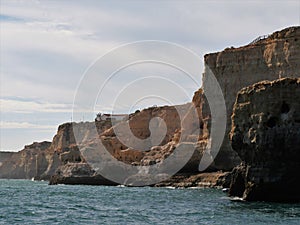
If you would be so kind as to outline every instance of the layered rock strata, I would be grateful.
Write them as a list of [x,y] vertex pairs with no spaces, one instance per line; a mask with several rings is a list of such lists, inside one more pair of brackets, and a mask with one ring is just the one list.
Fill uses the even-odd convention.
[[[152,107],[132,114],[127,117],[126,121],[122,121],[113,128],[117,128],[126,123],[130,125],[130,131],[138,140],[146,140],[152,135],[149,126],[152,119],[157,117],[164,121],[166,128],[166,134],[161,141],[154,144],[145,141],[145,146],[140,146],[133,148],[120,141],[109,121],[104,121],[80,123],[67,123],[60,126],[50,146],[45,149],[38,149],[30,150],[26,148],[14,157],[3,161],[0,167],[0,177],[7,178],[29,178],[33,176],[39,179],[49,179],[54,173],[58,178],[56,183],[63,179],[63,173],[68,177],[72,177],[71,172],[76,170],[69,170],[78,164],[78,168],[82,168],[84,163],[90,163],[83,156],[79,150],[83,145],[87,148],[92,148],[99,139],[109,153],[115,158],[125,163],[140,166],[145,166],[162,163],[165,159],[169,157],[178,145],[194,145],[195,151],[192,157],[180,172],[193,174],[198,173],[199,163],[205,151],[210,144],[211,115],[209,106],[204,93],[208,86],[207,78],[210,73],[214,74],[223,92],[225,100],[227,113],[227,129],[222,147],[214,162],[206,169],[209,171],[230,170],[241,162],[240,158],[230,145],[228,136],[230,131],[232,110],[236,94],[241,88],[262,80],[272,80],[282,77],[295,77],[295,71],[299,70],[300,52],[300,27],[292,27],[274,33],[266,38],[258,40],[248,45],[238,48],[228,48],[221,52],[205,55],[205,71],[203,77],[203,87],[195,92],[192,102],[179,106]],[[192,108],[181,119],[179,115],[181,110],[186,111],[187,108]],[[183,135],[185,130],[192,131],[190,135]],[[128,132],[123,132],[125,139]],[[25,153],[28,150],[28,156],[24,157]],[[90,172],[90,176],[94,176],[94,172]],[[93,129],[96,124],[97,132]],[[77,136],[75,141],[74,130]],[[79,178],[79,173],[74,177]],[[196,113],[192,112],[196,108]],[[183,122],[185,127],[181,127]],[[76,178],[72,178],[73,183]],[[17,165],[12,167],[9,165]]]
[[[195,153],[184,168],[184,172],[198,172],[198,165],[201,158],[201,154],[204,150],[205,144],[197,142],[199,138],[199,134],[195,135],[181,135],[182,127],[182,120],[192,121],[192,117],[197,120],[196,124],[190,123],[184,123],[188,125],[187,129],[199,130],[199,117],[194,109],[194,114],[190,112],[191,105],[193,104],[189,103],[188,104],[173,106],[151,107],[130,115],[128,120],[124,120],[94,137],[93,135],[87,135],[84,141],[80,142],[79,144],[82,148],[82,152],[88,152],[88,154],[84,154],[85,161],[91,165],[99,165],[103,159],[99,159],[99,152],[96,138],[100,140],[105,149],[105,151],[110,153],[117,160],[136,166],[147,166],[161,163],[172,154],[177,145],[182,144],[186,142],[195,144]],[[152,141],[152,136],[158,133],[151,131],[151,123],[153,118],[159,118],[163,121],[158,124],[156,128],[159,128],[162,122],[166,128],[162,136],[160,141],[154,145],[152,143],[148,143],[147,140]],[[120,140],[121,139],[130,140],[136,138],[144,145],[139,145],[135,148],[130,147]],[[73,177],[65,173],[61,173],[57,172],[50,180],[51,183],[56,183],[63,181],[62,174],[66,174],[67,177]],[[62,165],[59,170],[64,171],[68,164],[66,165]],[[130,126],[130,130],[124,130],[122,126]],[[117,134],[116,136],[116,130],[122,131]],[[86,133],[90,133],[87,129]],[[109,165],[113,167],[115,164]],[[108,164],[108,159],[105,163]]]
[[[298,77],[300,66],[300,27],[290,27],[267,36],[263,38],[259,38],[255,41],[245,46],[237,48],[228,48],[221,52],[208,54],[204,56],[205,66],[205,71],[203,75],[203,85],[205,88],[207,76],[211,73],[215,76],[223,92],[227,110],[227,129],[225,138],[220,152],[214,162],[216,169],[230,169],[240,162],[230,145],[228,137],[231,127],[231,118],[233,107],[238,91],[245,87],[264,80],[273,80],[285,77]],[[210,116],[209,105],[205,101],[205,97],[200,94],[197,98],[199,102],[203,102],[202,111],[202,116],[205,123],[209,126]]]
[[230,184],[231,178],[231,173],[229,172],[223,172],[220,171],[216,172],[212,172],[206,173],[208,172],[192,174],[190,173],[180,173],[173,176],[169,179],[154,185],[156,187],[165,187],[186,188],[198,188],[196,187],[203,188],[228,188]]

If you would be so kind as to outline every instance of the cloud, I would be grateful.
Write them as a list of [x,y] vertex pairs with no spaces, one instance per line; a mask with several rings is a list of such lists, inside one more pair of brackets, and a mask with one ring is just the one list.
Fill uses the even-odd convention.
[[[3,123],[11,123],[17,120],[19,124],[8,124],[4,126],[26,127],[38,124],[42,119],[45,123],[41,126],[48,126],[45,122],[51,118],[51,124],[71,117],[73,99],[80,81],[85,71],[92,62],[112,49],[126,43],[143,40],[162,40],[177,43],[194,51],[202,58],[205,53],[219,51],[231,46],[240,46],[248,43],[260,35],[267,34],[288,26],[299,25],[300,21],[299,1],[263,1],[244,1],[240,3],[235,1],[107,1],[28,1],[1,1],[0,30],[0,104]],[[107,87],[105,96],[95,106],[97,110],[104,111],[112,108],[112,101],[111,96],[118,93],[127,84],[139,78],[139,74],[153,75],[166,74],[166,78],[171,79],[182,86],[187,92],[190,99],[194,91],[199,87],[188,82],[185,76],[180,76],[166,70],[156,70],[152,74],[147,67],[133,67],[115,77]],[[134,95],[134,91],[128,95],[133,100],[129,102],[123,101],[118,110],[122,110],[129,106],[138,98],[142,98],[145,89],[156,84],[148,82],[145,87],[132,85],[140,95]],[[134,56],[145,57],[151,50],[128,51],[105,66],[122,62],[122,57],[129,57]],[[86,91],[88,98],[90,89],[102,86],[101,81],[110,75],[104,72],[99,74],[100,78],[93,81],[93,85],[89,86]],[[5,146],[13,147],[14,143],[7,140],[13,140],[13,129],[6,129],[5,138]],[[32,137],[46,138],[40,135],[35,127],[34,132],[27,133],[26,142]],[[175,96],[177,92],[173,92],[177,104],[188,99]],[[136,107],[143,107],[147,104],[153,104],[154,99]],[[201,73],[194,78],[201,84]],[[165,94],[171,93],[173,88],[166,88]],[[203,68],[203,61],[199,62],[199,68]],[[182,57],[183,64],[189,61]],[[167,53],[161,48],[161,53]]]
[[56,128],[56,126],[44,125],[28,123],[29,122],[14,122],[0,121],[0,128],[3,129],[46,129],[46,130],[50,129],[52,130]]
[[62,112],[72,112],[72,105],[62,104],[57,104],[45,102],[40,102],[21,99],[23,100],[17,99],[0,99],[1,112],[4,113],[4,112],[17,113],[26,113],[47,112],[51,113]]
[[1,37],[4,49],[1,51],[8,52],[14,52],[31,51],[42,52],[45,54],[55,54],[64,56],[66,59],[70,58],[75,61],[89,62],[118,44],[113,41],[102,41],[101,44],[96,40],[86,38],[89,34],[82,30],[76,30],[70,23],[46,21],[40,22],[41,21],[30,22],[7,22],[3,21],[0,28],[6,32],[1,32]]
[[[83,72],[93,60],[115,47],[127,42],[148,39],[164,40],[178,43],[188,47],[197,52],[200,56],[208,52],[219,50],[232,45],[246,44],[258,36],[292,24],[297,24],[299,20],[299,4],[295,1],[288,1],[284,4],[277,2],[266,2],[262,3],[258,2],[229,3],[221,2],[175,2],[144,2],[124,3],[120,2],[106,3],[93,1],[85,2],[77,1],[71,4],[66,1],[29,1],[17,3],[6,1],[1,3],[1,11],[4,15],[1,21],[1,65],[5,80],[11,80],[10,84],[24,79],[38,85],[47,85],[55,90],[48,96],[42,96],[48,100],[55,95],[66,96],[65,89],[74,90]],[[14,89],[10,88],[9,92],[4,95],[14,95]],[[33,88],[27,95],[37,95]],[[70,103],[73,96],[65,100]],[[68,9],[67,14],[63,9]],[[29,84],[24,84],[24,89]]]

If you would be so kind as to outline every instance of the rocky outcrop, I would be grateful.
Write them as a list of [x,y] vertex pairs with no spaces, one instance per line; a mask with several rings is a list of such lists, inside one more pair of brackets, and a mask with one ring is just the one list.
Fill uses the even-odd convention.
[[6,157],[6,159],[1,159],[2,161],[0,167],[0,178],[15,179],[28,179],[49,180],[51,176],[55,174],[55,172],[59,167],[69,163],[76,163],[85,162],[77,146],[74,134],[74,130],[81,132],[80,137],[82,137],[82,141],[91,141],[87,138],[95,138],[98,134],[91,135],[91,130],[96,126],[98,133],[102,133],[105,130],[111,127],[111,123],[107,121],[96,122],[96,125],[94,122],[76,123],[66,123],[59,126],[57,133],[54,137],[52,142],[34,142],[33,144],[25,146],[23,150]]
[[117,184],[113,182],[106,179],[100,175],[95,172],[90,166],[89,164],[85,163],[68,163],[59,167],[57,170],[55,175],[51,177],[49,184],[52,185],[60,184],[81,185],[117,185]]
[[299,186],[300,154],[299,148],[300,144],[300,78],[284,78],[272,82],[266,81],[257,83],[241,90],[238,94],[234,107],[232,119],[232,127],[230,135],[231,143],[233,148],[244,162],[234,169],[229,194],[232,196],[237,196],[249,201],[287,201],[291,202],[300,200]]
[[[130,116],[130,119],[122,122],[107,130],[101,134],[101,140],[104,145],[109,152],[116,158],[124,162],[131,163],[136,162],[140,162],[145,155],[145,151],[149,151],[154,146],[162,146],[166,144],[171,141],[176,131],[181,130],[181,123],[179,115],[177,110],[183,110],[190,106],[186,105],[178,106],[173,106],[151,107],[137,112]],[[152,137],[149,127],[150,121],[154,118],[160,118],[162,119],[166,129],[158,143],[153,144],[151,138],[157,133],[152,133]],[[134,143],[134,138],[141,140],[141,144]],[[127,144],[120,140],[128,140]],[[131,130],[125,130],[127,125]],[[114,134],[117,130],[118,135]],[[160,123],[156,126],[159,127]],[[126,154],[127,151],[130,154]]]
[[[218,81],[224,95],[227,111],[227,129],[225,138],[220,152],[214,162],[216,169],[230,169],[240,162],[233,151],[227,138],[231,128],[231,117],[233,107],[238,91],[245,87],[264,80],[273,80],[285,77],[298,77],[300,66],[300,27],[290,27],[267,36],[268,37],[260,38],[250,44],[239,48],[228,48],[221,52],[213,53],[205,55],[205,71],[203,75],[203,86],[206,86],[206,78],[211,71]],[[204,123],[209,127],[209,121],[210,114],[209,107],[202,93],[195,93],[199,96],[193,98],[199,102],[203,102],[204,106],[201,106]]]
[[156,187],[165,187],[186,188],[198,188],[196,187],[203,188],[213,188],[228,188],[230,184],[231,178],[231,173],[229,172],[223,172],[220,171],[216,172],[212,172],[206,173],[208,172],[192,174],[190,173],[179,173],[173,176],[169,179],[154,185]]
[[45,164],[46,160],[45,157],[45,153],[46,149],[50,147],[51,142],[39,142],[41,143],[35,142],[30,145],[26,145],[22,151],[13,154],[4,161],[0,167],[0,178],[28,179],[30,179],[34,177],[45,169]]
[[[79,123],[65,123],[59,126],[56,134],[53,138],[51,145],[46,151],[45,158],[46,156],[46,161],[42,167],[46,168],[35,176],[36,179],[40,179],[49,180],[51,176],[55,174],[56,170],[60,167],[68,163],[84,162],[84,158],[82,157],[77,145],[77,141],[88,141],[87,137],[91,138],[90,132],[95,126],[95,122],[83,122]],[[101,132],[109,126],[108,122],[104,121],[102,122],[97,122],[97,126],[99,132]],[[79,133],[82,140],[76,140],[74,134],[74,129]],[[95,133],[92,137],[96,137]]]
[[[116,159],[125,163],[137,166],[147,166],[161,163],[173,153],[173,151],[179,144],[184,145],[185,143],[194,145],[195,151],[191,158],[180,172],[191,173],[197,173],[200,160],[205,149],[206,145],[206,140],[203,139],[204,135],[199,135],[201,123],[201,116],[198,109],[200,105],[196,106],[193,114],[191,108],[193,108],[191,102],[183,105],[155,107],[151,107],[134,113],[130,115],[128,120],[121,121],[121,122],[99,134],[100,139],[106,150]],[[162,121],[158,121],[156,128],[159,128],[162,123],[165,128],[164,133],[161,134],[151,130],[152,119],[156,118],[160,118]],[[128,145],[120,140],[131,140],[137,138],[142,144],[135,148],[130,147],[131,142]],[[89,141],[83,142],[83,149],[95,149],[96,140],[90,139]],[[93,164],[98,156],[95,151],[89,151],[89,154],[86,159],[87,163]],[[155,144],[151,143],[153,140],[153,135],[158,135],[161,140]],[[61,176],[56,173],[50,181],[55,180],[63,180],[56,178]],[[183,129],[190,130],[189,135],[182,134]],[[129,125],[130,130],[124,130],[123,126]],[[181,127],[183,123],[185,127]],[[197,136],[193,134],[197,132]],[[118,135],[115,134],[117,130]]]
[[12,155],[16,154],[16,152],[0,152],[0,166],[7,160],[12,157]]
[[[101,140],[107,151],[111,153],[118,160],[131,164],[147,165],[157,163],[163,161],[166,157],[172,153],[172,151],[179,142],[182,127],[181,127],[186,114],[191,106],[191,103],[186,103],[188,104],[173,106],[151,107],[135,113],[131,115],[129,121],[124,121],[105,131],[100,136]],[[159,118],[164,122],[158,122],[164,124],[165,128],[165,132],[161,134],[158,132],[151,132],[149,128],[153,118]],[[121,141],[120,138],[126,140],[136,138],[141,141],[142,144],[135,148],[130,147]],[[198,140],[199,136],[194,137],[186,137],[183,141],[190,141],[193,139],[194,142]],[[161,135],[161,140],[156,144],[150,142],[156,139],[153,135],[158,135],[158,140]],[[122,127],[127,125],[131,128],[127,133]],[[118,135],[114,134],[116,130],[121,131]],[[162,125],[158,123],[156,128],[158,128]],[[179,118],[181,114],[183,118]],[[191,129],[193,128],[189,127],[187,128]],[[199,129],[199,125],[198,128],[193,129]]]

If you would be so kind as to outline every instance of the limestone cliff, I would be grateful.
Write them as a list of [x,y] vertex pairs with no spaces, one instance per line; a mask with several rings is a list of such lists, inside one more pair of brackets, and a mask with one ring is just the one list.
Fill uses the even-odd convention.
[[[112,124],[108,121],[89,122],[83,123],[67,123],[59,126],[58,131],[49,147],[42,150],[30,150],[27,157],[22,156],[26,149],[11,159],[10,163],[24,165],[19,169],[9,169],[8,162],[6,167],[0,166],[0,177],[4,174],[11,174],[5,176],[13,178],[12,174],[21,174],[17,177],[24,176],[29,179],[33,175],[40,179],[49,179],[59,167],[60,174],[65,174],[75,181],[69,171],[77,171],[69,168],[75,168],[77,163],[80,169],[84,163],[88,163],[81,154],[77,146],[78,142],[88,147],[95,145],[96,139],[100,139],[107,150],[113,157],[128,164],[141,165],[149,165],[160,163],[170,155],[178,144],[184,130],[191,130],[193,135],[189,135],[180,140],[194,144],[195,152],[190,160],[180,172],[193,173],[198,172],[198,166],[204,151],[208,145],[210,134],[211,118],[209,106],[204,93],[207,86],[207,77],[211,70],[215,76],[223,92],[227,109],[227,129],[222,147],[217,157],[208,169],[213,171],[222,170],[228,171],[241,162],[238,155],[232,148],[229,142],[229,134],[231,123],[232,108],[238,91],[244,87],[263,80],[272,80],[282,77],[295,77],[299,69],[300,53],[300,27],[292,27],[274,33],[265,38],[257,40],[248,45],[238,48],[228,48],[221,52],[205,55],[205,70],[203,76],[203,87],[195,92],[192,102],[178,106],[151,107],[130,115],[123,121],[111,128]],[[119,140],[115,133],[115,129],[122,129],[122,125],[129,124],[133,136],[139,140],[146,140],[151,136],[149,125],[154,117],[160,117],[164,122],[158,122],[161,127],[166,126],[166,133],[160,142],[154,144],[148,141],[144,141],[142,145],[134,149]],[[25,168],[34,168],[34,165],[38,165],[38,171],[21,173]],[[180,112],[190,108],[182,118],[179,117]],[[80,140],[75,141],[74,131],[79,134]],[[25,163],[20,163],[17,158],[22,158]],[[125,139],[129,132],[123,132]],[[196,108],[196,115],[191,109]],[[96,124],[97,133],[93,128]],[[154,133],[151,135],[161,136]],[[10,173],[6,171],[16,171]]]
[[[84,161],[78,148],[74,137],[73,128],[83,132],[89,132],[95,124],[94,122],[86,122],[84,123],[66,123],[59,126],[57,133],[54,137],[52,142],[44,142],[38,143],[36,142],[30,145],[25,146],[24,149],[16,153],[12,154],[4,159],[3,157],[0,167],[0,178],[17,179],[31,179],[31,178],[48,180],[52,176],[59,167],[68,163],[84,162]],[[108,121],[96,122],[97,131],[100,133],[109,128],[112,124]],[[87,133],[82,134],[83,139],[91,136]]]
[[24,146],[24,149],[19,152],[13,154],[5,159],[0,167],[0,178],[28,179],[30,179],[34,177],[38,174],[43,172],[46,168],[47,162],[46,164],[45,152],[47,148],[49,148],[51,143],[46,141],[40,143],[34,142],[33,144]]
[[[124,162],[131,163],[139,163],[145,155],[145,150],[150,151],[153,146],[151,143],[147,143],[146,139],[150,137],[151,133],[149,129],[149,124],[151,119],[159,117],[163,120],[166,126],[166,131],[162,138],[161,142],[156,144],[161,147],[171,141],[176,131],[180,130],[181,126],[181,122],[177,110],[189,107],[187,103],[187,105],[173,106],[151,107],[135,113],[131,115],[129,120],[122,122],[107,130],[101,134],[101,138],[102,142],[108,151],[116,158]],[[120,136],[116,136],[115,130],[121,130],[120,135],[126,136],[122,138],[128,139],[137,138],[142,140],[142,145],[138,148],[133,149],[129,146],[123,143],[119,140]],[[122,127],[127,125],[130,127],[130,131],[132,134],[122,130]]]
[[[193,173],[198,172],[198,166],[203,152],[206,146],[202,139],[203,135],[188,135],[183,138],[181,134],[183,128],[181,127],[184,122],[185,128],[191,130],[199,130],[201,119],[198,119],[200,115],[196,115],[190,112],[191,103],[186,103],[188,104],[173,106],[151,107],[137,112],[130,115],[127,120],[122,121],[114,126],[101,133],[95,138],[99,138],[106,149],[113,157],[121,161],[129,164],[146,166],[160,163],[166,159],[173,151],[179,143],[179,140],[184,143],[189,142],[193,142],[196,150],[194,154],[182,171],[189,173]],[[151,132],[151,123],[152,119],[157,117],[161,118],[166,127],[165,133],[163,135],[160,142],[155,144],[146,142],[146,139],[152,135],[156,135],[156,132]],[[62,171],[68,171],[69,165],[65,163],[65,165],[60,166],[55,176],[51,178],[50,183],[55,183],[62,182],[69,178],[76,183],[71,174]],[[115,130],[121,130],[120,135],[128,139],[138,138],[143,144],[136,148],[129,147],[120,140],[120,136],[116,135]],[[84,143],[84,149],[91,149],[95,147],[96,140],[92,138]],[[88,158],[86,158],[86,162],[97,160],[97,154],[93,156],[93,152],[89,152]],[[128,125],[131,129],[128,131],[122,130],[122,127]],[[195,119],[200,120],[198,124]],[[77,165],[81,167],[82,163]]]
[[[191,135],[185,138],[181,137],[182,126],[184,123],[185,128],[193,131],[199,129],[199,125],[201,122],[200,113],[197,118],[190,118],[188,117],[194,114],[188,112],[192,105],[191,103],[181,105],[173,106],[151,107],[136,113],[132,114],[128,121],[124,121],[107,130],[101,134],[101,138],[102,142],[108,151],[116,158],[124,162],[142,165],[149,165],[161,162],[172,153],[173,150],[179,142],[180,137],[181,141],[194,142],[198,149],[202,147],[199,151],[203,151],[205,146],[197,143],[200,137],[204,137],[198,135],[194,137]],[[146,145],[141,148],[147,147],[142,152],[140,148],[133,149],[127,146],[119,140],[119,137],[116,136],[114,130],[128,122],[131,131],[133,135],[141,140],[145,140],[151,136],[149,126],[151,119],[156,118],[157,117],[161,118],[164,122],[166,126],[166,131],[160,143],[154,145],[145,141],[142,143]],[[197,170],[200,158],[200,155],[194,163],[194,170]],[[199,123],[195,123],[195,119],[199,120]],[[180,118],[179,114],[184,115]],[[126,134],[126,132],[122,132],[122,134]],[[130,139],[131,134],[129,136]]]
[[7,160],[12,157],[12,155],[16,154],[16,152],[0,152],[0,166]]
[[232,147],[239,155],[243,162],[243,164],[235,168],[229,194],[232,196],[238,196],[250,201],[256,200],[265,201],[300,201],[299,187],[300,151],[300,83],[300,79],[284,78],[271,82],[263,81],[243,89],[238,93],[234,107],[232,119],[232,129],[230,134]]
[[[272,34],[262,39],[259,38],[250,44],[239,48],[228,48],[221,52],[214,53],[205,55],[205,71],[203,75],[203,86],[206,86],[206,77],[211,71],[217,79],[224,95],[227,111],[227,132],[220,152],[215,161],[215,167],[221,169],[230,169],[239,162],[229,143],[228,135],[231,127],[231,118],[233,107],[237,93],[241,89],[260,81],[267,80],[273,80],[284,77],[295,77],[299,76],[300,64],[300,27],[290,27]],[[195,100],[204,104],[201,108],[204,121],[209,128],[209,107],[202,93],[196,93]]]

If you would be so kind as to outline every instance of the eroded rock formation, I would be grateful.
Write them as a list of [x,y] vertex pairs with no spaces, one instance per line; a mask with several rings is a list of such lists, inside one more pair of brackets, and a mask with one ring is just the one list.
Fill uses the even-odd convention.
[[[258,38],[255,42],[245,46],[237,48],[228,48],[221,52],[213,53],[205,55],[205,71],[203,75],[203,86],[205,86],[207,74],[212,72],[217,79],[222,90],[225,99],[227,111],[227,129],[225,138],[220,152],[215,160],[215,167],[219,169],[229,169],[233,167],[239,162],[230,145],[228,137],[231,127],[231,117],[233,107],[238,91],[245,87],[264,80],[273,80],[285,77],[298,77],[300,66],[300,27],[291,27],[280,31],[275,32],[263,39]],[[202,111],[204,122],[209,124],[209,107],[204,98],[200,96],[198,101],[203,102]]]
[[[211,123],[211,115],[209,106],[204,93],[207,88],[207,75],[212,72],[218,81],[224,95],[227,113],[227,128],[222,148],[214,161],[207,170],[212,171],[224,170],[228,171],[241,162],[239,155],[232,149],[228,138],[231,126],[231,118],[233,106],[238,91],[244,87],[263,80],[272,80],[284,77],[296,77],[299,69],[300,53],[300,27],[291,27],[278,32],[240,48],[228,48],[221,52],[205,55],[205,70],[203,76],[203,87],[195,92],[192,102],[178,106],[153,107],[131,114],[112,129],[110,121],[104,121],[80,123],[67,123],[60,126],[50,146],[45,149],[30,150],[26,148],[15,156],[3,161],[0,167],[0,177],[13,178],[29,178],[33,176],[39,179],[48,179],[57,171],[53,184],[62,181],[68,182],[63,177],[69,177],[68,183],[76,181],[81,173],[76,172],[76,165],[84,170],[79,169],[78,171],[86,171],[89,161],[84,158],[79,149],[84,145],[87,149],[95,147],[96,139],[100,140],[110,154],[115,158],[123,162],[137,166],[159,164],[169,157],[178,145],[193,145],[195,149],[193,156],[180,172],[194,174],[198,172],[198,166],[206,148],[210,146],[209,142]],[[147,140],[151,135],[151,130],[149,126],[156,116],[165,122],[156,122],[163,129],[166,125],[166,134],[161,140],[154,144],[149,140],[144,142],[136,148],[131,147],[119,140],[115,132],[115,128],[119,128],[128,123],[134,137],[140,140]],[[89,173],[94,183],[95,175],[93,169],[87,173],[82,173],[85,177]],[[122,131],[125,139],[130,132]],[[182,118],[178,115],[182,111],[186,112]],[[191,131],[190,135],[185,135],[185,130]],[[152,131],[153,135],[162,136]],[[9,164],[16,165],[10,169]],[[77,136],[75,141],[74,130]]]
[[[182,126],[182,120],[188,120],[186,129],[199,130],[199,123],[193,124],[188,121],[192,122],[191,117],[199,121],[199,117],[192,113],[190,113],[191,103],[182,105],[174,106],[151,107],[130,115],[128,120],[125,120],[108,129],[103,132],[99,132],[97,137],[86,135],[86,138],[78,145],[83,147],[82,152],[88,151],[88,154],[84,155],[86,162],[92,164],[101,162],[95,162],[99,159],[97,142],[95,138],[101,141],[106,151],[110,153],[113,157],[120,161],[137,166],[147,166],[162,163],[167,157],[171,155],[173,151],[180,142],[193,141],[196,149],[195,153],[191,159],[184,168],[184,171],[189,172],[198,172],[198,165],[201,158],[201,154],[204,150],[205,144],[198,144],[199,134],[194,136],[192,131],[190,135],[186,135],[183,139],[181,136]],[[158,123],[156,128],[160,128],[160,123],[163,123],[166,129],[162,137],[161,141],[153,145],[153,143],[147,143],[152,141],[149,137],[158,133],[151,131],[151,122],[153,118],[160,118],[163,122]],[[132,148],[120,141],[120,134],[124,140],[138,138],[143,145],[139,145],[135,148]],[[65,173],[61,173],[58,171],[64,171],[68,164],[62,165],[50,182],[55,183],[62,181],[62,174],[66,174],[67,177],[73,177]],[[123,130],[122,126],[129,125],[130,130]],[[116,134],[116,130],[122,130],[117,136]],[[85,133],[89,132],[89,127]],[[82,166],[80,163],[78,166]]]
[[[66,123],[59,126],[57,133],[54,137],[52,142],[40,142],[42,143],[34,142],[33,144],[25,146],[24,149],[5,158],[3,158],[0,167],[0,178],[15,179],[30,179],[34,178],[37,179],[48,180],[55,172],[59,167],[68,163],[76,163],[85,162],[77,146],[74,135],[73,128],[82,131],[88,131],[92,130],[91,128],[95,126],[95,122],[86,122],[84,123]],[[98,132],[102,132],[111,126],[109,121],[96,122]],[[90,133],[85,133],[81,135],[83,139],[88,136],[90,137]],[[93,137],[97,137],[95,133]]]
[[117,185],[117,184],[113,182],[106,179],[100,175],[96,173],[96,171],[87,163],[69,163],[62,166],[58,167],[54,176],[51,177],[49,185],[63,184],[78,185]]
[[177,174],[173,176],[169,179],[154,185],[156,187],[166,187],[187,188],[192,187],[194,188],[199,187],[203,188],[204,187],[224,188],[228,188],[230,184],[231,178],[231,173],[229,172],[223,172],[220,171],[216,172],[208,172],[192,174],[190,173],[183,173]]
[[243,89],[239,92],[234,107],[232,119],[232,127],[230,135],[231,143],[233,148],[244,162],[239,166],[233,170],[233,176],[229,193],[232,196],[237,196],[250,201],[258,200],[261,201],[300,201],[299,187],[300,151],[300,79],[285,78],[271,82],[267,81],[263,81]]
[[12,155],[16,154],[16,152],[6,152],[2,151],[4,152],[0,152],[0,166],[7,160],[12,157]]
[[41,173],[41,171],[44,171],[47,167],[46,159],[45,154],[46,149],[50,147],[51,142],[45,142],[40,143],[36,142],[30,145],[26,145],[22,151],[13,154],[5,159],[0,167],[0,178],[28,179],[35,177],[37,173]]

